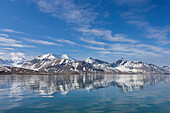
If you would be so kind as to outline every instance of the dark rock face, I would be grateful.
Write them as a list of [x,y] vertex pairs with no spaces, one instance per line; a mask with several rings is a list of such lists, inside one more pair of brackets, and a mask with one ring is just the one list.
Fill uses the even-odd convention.
[[38,71],[28,69],[16,67],[8,66],[4,66],[2,67],[1,65],[0,74],[40,74],[40,72]]

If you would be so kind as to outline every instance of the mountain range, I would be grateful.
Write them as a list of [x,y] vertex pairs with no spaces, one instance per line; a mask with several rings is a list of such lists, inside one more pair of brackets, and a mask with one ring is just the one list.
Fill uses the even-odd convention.
[[90,57],[88,58],[84,61],[80,61],[73,58],[65,54],[61,55],[56,55],[52,53],[47,54],[41,55],[36,57],[31,60],[27,60],[23,58],[13,61],[15,60],[4,60],[0,59],[0,73],[4,73],[11,74],[15,73],[16,74],[53,74],[72,73],[108,73],[127,74],[169,74],[170,72],[170,67],[166,66],[160,67],[153,64],[148,64],[141,61],[130,61],[123,58],[115,62],[111,63]]

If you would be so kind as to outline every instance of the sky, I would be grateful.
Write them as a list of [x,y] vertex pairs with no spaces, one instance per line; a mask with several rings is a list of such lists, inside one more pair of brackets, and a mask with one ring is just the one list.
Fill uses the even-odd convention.
[[22,57],[29,59],[43,54],[52,53],[59,55],[62,54],[66,54],[78,60],[84,60],[88,57],[92,57],[113,63],[120,58],[124,58],[128,60],[135,60],[155,64],[159,66],[165,65],[170,66],[170,4],[170,0],[0,0],[0,58],[5,59],[16,59]]

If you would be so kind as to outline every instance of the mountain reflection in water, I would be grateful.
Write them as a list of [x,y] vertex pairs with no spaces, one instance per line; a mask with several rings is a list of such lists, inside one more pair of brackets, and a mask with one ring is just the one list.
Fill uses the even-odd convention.
[[115,87],[119,88],[122,93],[126,93],[130,91],[142,90],[146,86],[150,85],[154,85],[159,82],[169,82],[170,80],[170,76],[166,75],[1,75],[0,78],[0,89],[10,88],[9,94],[17,93],[21,93],[28,90],[39,95],[45,96],[48,97],[53,97],[52,95],[56,92],[61,92],[62,95],[66,95],[69,91],[79,89],[84,89],[88,91],[95,90],[100,88],[111,87]]

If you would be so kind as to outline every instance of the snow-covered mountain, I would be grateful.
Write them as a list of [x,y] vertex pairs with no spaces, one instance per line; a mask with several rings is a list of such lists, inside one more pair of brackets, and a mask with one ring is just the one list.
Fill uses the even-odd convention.
[[0,59],[0,65],[11,65],[9,61],[7,60]]
[[168,71],[170,71],[170,67],[166,66],[163,66],[162,68]]
[[170,71],[168,67],[164,67],[162,68],[152,64],[148,64],[140,61],[130,61],[123,59],[123,58],[113,63],[109,63],[98,59],[95,59],[91,57],[88,58],[84,61],[79,61],[65,54],[61,55],[56,55],[52,53],[47,54],[41,55],[36,57],[31,60],[27,61],[24,59],[20,59],[15,61],[8,61],[0,60],[1,65],[10,64],[10,66],[15,66],[31,70],[38,71],[44,73],[53,73],[51,74],[60,73],[120,73],[118,74],[125,73],[140,73],[161,74],[165,74],[170,73]]
[[115,67],[114,65],[115,69],[117,69],[124,73],[165,73],[167,72],[163,69],[155,65],[151,64],[144,63],[140,61],[130,61],[126,60],[123,58],[119,60],[114,63]]
[[96,59],[94,59],[91,57],[90,57],[86,59],[86,62],[93,66],[94,68],[102,70],[105,72],[118,73],[164,73],[168,72],[166,70],[155,65],[151,64],[144,63],[140,61],[130,61],[126,60],[123,58],[122,58],[119,60],[113,63],[110,63]]
[[54,61],[58,56],[55,55],[51,53],[47,54],[38,56],[31,60],[24,63],[22,66],[24,68],[36,70],[38,70],[45,66],[49,64],[49,62]]
[[24,64],[26,61],[26,59],[24,58],[20,58],[18,59],[17,59],[13,60],[15,59],[11,60],[13,59],[7,60],[0,59],[0,65],[6,66],[10,66],[21,67],[23,63]]
[[57,55],[50,53],[48,54],[42,55],[35,58],[27,62],[22,65],[23,68],[31,69],[39,71],[49,72],[53,73],[57,73],[74,72],[82,73],[87,72],[95,72],[95,69],[90,65],[89,65],[84,61],[78,61],[72,58],[65,54],[63,55]]
[[106,72],[115,73],[120,71],[116,69],[115,69],[113,64],[97,59],[93,59],[92,57],[90,57],[85,60],[88,64],[89,64],[95,68],[103,71]]

